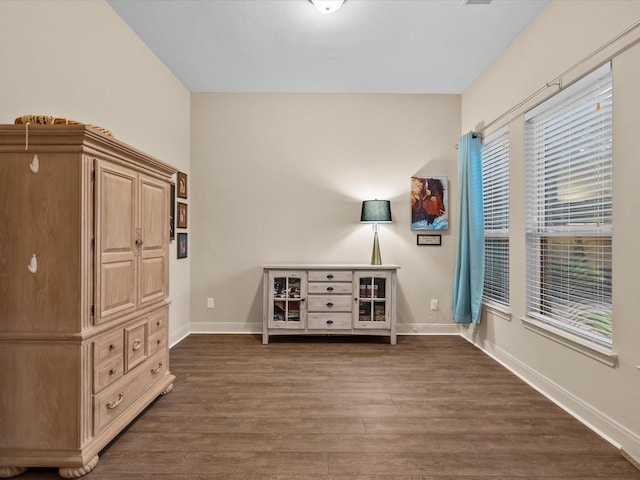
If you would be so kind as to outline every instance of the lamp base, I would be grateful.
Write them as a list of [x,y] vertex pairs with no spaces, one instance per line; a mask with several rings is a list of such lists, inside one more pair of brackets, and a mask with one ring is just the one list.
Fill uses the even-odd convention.
[[371,259],[371,264],[374,265],[380,265],[382,264],[379,246],[378,233],[376,230],[374,233],[374,238],[373,249]]

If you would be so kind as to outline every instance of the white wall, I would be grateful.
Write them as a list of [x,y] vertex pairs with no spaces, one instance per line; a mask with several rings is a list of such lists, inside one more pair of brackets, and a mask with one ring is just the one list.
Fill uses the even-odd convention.
[[[190,93],[104,1],[20,1],[2,0],[0,4],[0,64],[2,68],[0,79],[0,123],[13,123],[16,117],[28,114],[51,115],[99,125],[111,130],[115,137],[186,172],[190,170]],[[173,243],[171,249],[171,281],[170,334],[173,341],[189,331],[189,260],[176,261],[176,251]]]
[[[511,276],[510,280],[512,321],[486,311],[478,330],[465,330],[465,335],[590,425],[637,460],[640,456],[640,329],[636,302],[640,257],[636,254],[640,227],[635,206],[638,197],[635,179],[640,178],[640,164],[637,151],[638,119],[640,115],[640,43],[621,53],[616,50],[640,37],[638,32],[631,33],[610,47],[605,44],[640,20],[640,1],[552,1],[522,34],[462,96],[462,125],[468,128],[488,124],[541,87],[602,47],[602,51],[568,74],[567,78],[576,77],[613,55],[614,95],[614,187],[613,309],[614,321],[613,350],[619,357],[618,366],[612,368],[570,348],[524,328],[521,318],[525,317],[525,294],[524,167],[524,126],[521,110],[510,117],[511,208]],[[538,96],[537,101],[554,90],[550,89]]]
[[[390,199],[394,223],[381,226],[380,239],[382,262],[399,264],[398,297],[398,332],[458,332],[451,320],[450,306],[455,250],[455,214],[450,214],[451,229],[442,232],[442,247],[417,247],[416,232],[410,231],[410,179],[412,175],[447,176],[450,181],[450,212],[456,212],[457,154],[455,147],[459,137],[460,103],[459,95],[269,95],[195,94],[192,103],[192,219],[191,252],[193,256],[191,310],[194,332],[261,332],[262,312],[261,265],[271,262],[370,262],[373,237],[371,226],[358,223],[362,199]],[[430,298],[439,298],[442,311],[431,314],[427,305]],[[206,309],[206,297],[215,297],[215,309]]]

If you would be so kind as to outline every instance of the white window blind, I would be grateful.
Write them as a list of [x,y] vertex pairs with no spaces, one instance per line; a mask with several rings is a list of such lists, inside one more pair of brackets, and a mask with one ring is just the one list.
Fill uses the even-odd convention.
[[483,301],[509,307],[509,135],[508,128],[504,127],[485,139],[482,150],[483,199],[485,234],[485,273]]
[[526,167],[527,315],[604,346],[610,347],[612,335],[612,260],[612,81],[611,66],[607,64],[537,107],[526,115]]

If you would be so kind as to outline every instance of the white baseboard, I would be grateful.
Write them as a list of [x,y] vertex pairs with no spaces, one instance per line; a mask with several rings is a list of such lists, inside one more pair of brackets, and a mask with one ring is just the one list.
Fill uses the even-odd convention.
[[[235,322],[218,322],[214,323],[206,322],[193,322],[189,333],[198,334],[262,334],[262,324],[257,322],[243,324]],[[415,323],[413,324],[397,324],[397,334],[402,335],[460,335],[460,327],[455,324],[423,324]],[[182,335],[178,340],[182,340],[186,335]]]
[[461,333],[462,337],[474,345],[506,368],[525,382],[614,446],[622,451],[632,464],[640,464],[640,436],[635,433],[593,406],[570,392],[499,347],[485,339],[481,345]]
[[173,347],[181,341],[192,333],[190,326],[191,325],[187,325],[177,330],[170,332],[169,337],[169,348]]
[[460,335],[460,329],[459,325],[450,323],[435,324],[431,323],[400,323],[396,325],[397,334],[402,335]]
[[236,322],[217,322],[213,323],[209,322],[191,322],[191,333],[196,334],[262,334],[262,322],[257,322],[238,323]]

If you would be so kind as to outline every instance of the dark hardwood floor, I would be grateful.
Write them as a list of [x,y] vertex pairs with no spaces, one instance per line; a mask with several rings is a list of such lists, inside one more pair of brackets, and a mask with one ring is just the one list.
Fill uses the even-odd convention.
[[[355,337],[275,337],[269,345],[261,345],[259,335],[191,335],[171,350],[171,371],[177,376],[174,391],[160,398],[101,454],[100,462],[86,480],[242,480],[367,480],[628,479],[640,479],[640,473],[613,447],[462,338],[445,336],[399,336],[397,346],[389,346],[388,339]],[[17,479],[59,479],[55,469],[31,469]]]

